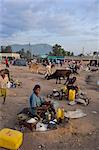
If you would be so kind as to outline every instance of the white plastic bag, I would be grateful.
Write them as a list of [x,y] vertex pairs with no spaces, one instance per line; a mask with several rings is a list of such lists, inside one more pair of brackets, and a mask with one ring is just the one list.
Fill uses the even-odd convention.
[[38,121],[34,118],[32,118],[30,119],[26,122],[31,124],[32,123],[36,123]]
[[40,132],[44,131],[47,131],[47,127],[48,125],[38,122],[36,126],[36,131],[42,131]]
[[12,84],[13,83],[8,82],[7,84],[7,88],[11,88]]

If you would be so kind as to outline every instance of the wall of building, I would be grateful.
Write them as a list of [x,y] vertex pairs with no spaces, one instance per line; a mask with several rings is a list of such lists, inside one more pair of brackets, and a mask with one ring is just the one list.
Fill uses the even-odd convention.
[[71,57],[67,56],[66,55],[65,60],[70,60],[81,61],[79,60],[84,61],[89,61],[95,59],[99,60],[99,59],[98,55],[97,57],[89,56],[82,57],[76,56],[69,56]]
[[20,59],[20,54],[16,53],[0,53],[0,60],[1,60],[6,57],[9,58],[10,57],[11,58]]

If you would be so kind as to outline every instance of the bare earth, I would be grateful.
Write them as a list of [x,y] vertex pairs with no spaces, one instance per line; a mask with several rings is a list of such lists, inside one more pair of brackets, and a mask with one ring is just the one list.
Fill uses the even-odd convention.
[[[86,117],[78,119],[73,120],[70,120],[69,124],[66,125],[65,128],[60,128],[56,130],[42,133],[38,132],[34,132],[26,131],[24,134],[24,139],[23,144],[20,149],[21,150],[40,150],[38,149],[47,150],[98,150],[99,148],[99,90],[97,90],[95,84],[97,78],[99,81],[99,73],[93,73],[92,78],[92,84],[88,85],[85,81],[86,76],[90,73],[87,72],[82,72],[78,77],[78,82],[77,80],[78,85],[83,91],[87,93],[87,96],[91,98],[90,104],[86,107],[80,105],[72,106],[68,106],[65,101],[66,100],[60,101],[59,100],[60,106],[64,106],[66,110],[74,110],[78,108],[82,109],[87,115]],[[7,127],[12,128],[15,126],[16,116],[16,114],[22,110],[25,107],[29,106],[29,97],[32,92],[33,86],[38,83],[41,85],[42,89],[41,95],[45,97],[46,97],[47,94],[51,92],[53,88],[59,88],[63,85],[57,85],[55,84],[55,80],[51,80],[49,81],[45,80],[43,75],[35,74],[33,74],[29,72],[28,68],[24,67],[11,67],[10,69],[14,79],[18,79],[23,83],[22,88],[10,89],[8,91],[8,96],[5,105],[2,105],[2,99],[0,96],[0,129]],[[94,114],[93,111],[97,111]]]

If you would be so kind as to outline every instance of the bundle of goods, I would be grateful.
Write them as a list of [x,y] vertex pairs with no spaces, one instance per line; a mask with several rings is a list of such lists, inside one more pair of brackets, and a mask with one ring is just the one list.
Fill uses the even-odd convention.
[[45,131],[49,130],[58,129],[56,128],[62,124],[65,124],[63,125],[67,124],[68,120],[64,115],[64,109],[62,108],[57,108],[56,112],[55,110],[51,104],[50,103],[46,105],[44,110],[44,106],[43,109],[38,109],[37,111],[37,115],[33,116],[30,112],[30,109],[28,108],[22,109],[24,110],[20,112],[17,116],[18,123],[20,127],[21,130],[23,127],[23,126],[31,130],[32,131]]
[[12,79],[8,82],[7,87],[10,88],[22,87],[22,82],[20,82],[17,80],[15,81]]
[[67,93],[67,88],[68,87],[64,86],[63,87],[62,86],[60,90],[53,89],[52,93],[47,95],[48,98],[53,98],[61,100],[64,98],[66,99]]
[[65,86],[63,87],[59,90],[53,89],[52,93],[47,95],[48,98],[52,98],[60,100],[64,100],[63,99],[67,100],[67,101],[69,105],[82,104],[83,106],[87,106],[89,104],[90,98],[87,97],[87,94],[86,94],[80,90],[77,86],[71,85],[73,86]]

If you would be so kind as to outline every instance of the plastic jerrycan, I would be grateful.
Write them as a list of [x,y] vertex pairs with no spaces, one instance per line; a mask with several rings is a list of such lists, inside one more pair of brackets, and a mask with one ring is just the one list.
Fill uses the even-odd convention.
[[62,114],[61,108],[58,108],[57,111],[57,119],[60,119]]
[[21,145],[23,141],[23,133],[19,132],[20,131],[9,129],[10,128],[5,128],[1,130],[0,131],[0,147],[12,150],[18,150]]
[[64,117],[64,108],[62,106],[61,113],[61,118],[63,121]]
[[71,89],[69,91],[69,101],[74,101],[75,100],[76,92],[75,90]]

